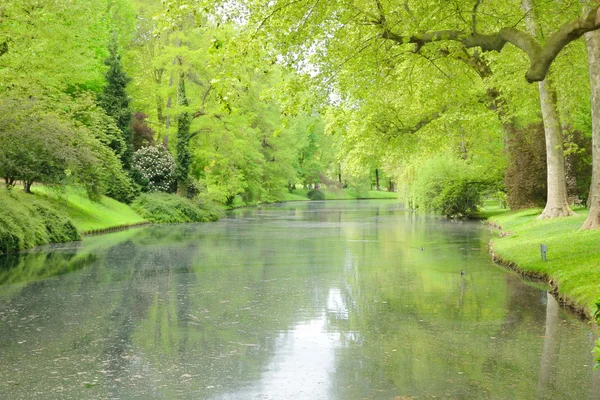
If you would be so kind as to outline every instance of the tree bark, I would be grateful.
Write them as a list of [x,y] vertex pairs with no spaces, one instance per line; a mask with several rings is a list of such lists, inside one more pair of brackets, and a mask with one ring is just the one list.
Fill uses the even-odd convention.
[[380,188],[379,175],[379,171],[376,167],[375,171],[376,181],[376,190],[378,191],[382,190]]
[[[547,159],[547,199],[545,209],[538,218],[545,219],[574,215],[568,204],[562,131],[557,106],[557,96],[550,76],[546,75],[545,79],[538,83],[543,123],[544,123]],[[540,37],[539,28],[535,16],[533,0],[522,0],[522,9],[526,14],[526,26],[532,38]]]
[[592,120],[592,179],[589,196],[589,203],[590,210],[587,218],[581,228],[583,230],[600,229],[600,31],[594,31],[585,35],[588,54],[588,60],[591,90]]
[[545,132],[547,161],[547,198],[546,205],[544,210],[538,219],[545,219],[570,216],[575,214],[570,208],[568,203],[563,144],[562,130],[558,114],[556,92],[549,77],[538,83]]
[[27,193],[31,194],[31,187],[33,183],[33,181],[31,180],[25,180],[23,181],[24,191]]

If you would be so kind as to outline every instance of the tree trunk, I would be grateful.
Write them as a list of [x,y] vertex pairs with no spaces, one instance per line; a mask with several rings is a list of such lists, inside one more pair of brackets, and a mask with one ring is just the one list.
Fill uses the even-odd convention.
[[600,229],[600,31],[595,31],[586,34],[585,36],[588,54],[588,61],[591,89],[592,117],[592,179],[588,201],[590,209],[588,216],[581,228],[583,230],[596,229]]
[[376,168],[375,172],[376,178],[376,190],[379,191],[380,191],[379,173],[379,172],[377,168]]
[[545,80],[538,83],[545,132],[547,161],[547,202],[544,210],[538,219],[545,219],[570,216],[575,214],[570,208],[568,202],[562,132],[558,114],[556,93],[549,75]]
[[23,181],[24,191],[27,193],[31,194],[31,187],[33,183],[33,181],[29,180],[25,180]]
[[[547,198],[546,207],[538,219],[547,219],[575,215],[568,205],[566,182],[562,131],[557,108],[557,96],[549,73],[543,81],[538,82],[542,114],[545,132],[547,160]],[[533,0],[522,0],[522,7],[526,14],[525,20],[527,29],[534,38],[540,38],[539,27],[536,20]]]

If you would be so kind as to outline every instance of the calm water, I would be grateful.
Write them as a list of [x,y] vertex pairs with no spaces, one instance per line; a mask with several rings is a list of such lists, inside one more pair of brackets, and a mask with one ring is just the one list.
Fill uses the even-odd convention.
[[85,239],[81,244],[62,245],[0,259],[0,399],[340,399],[600,399],[600,378],[592,369],[593,331],[559,307],[543,287],[523,283],[517,276],[491,264],[486,246],[491,234],[482,224],[448,221],[406,213],[393,201],[350,202],[291,203],[238,211],[219,223],[149,227]]

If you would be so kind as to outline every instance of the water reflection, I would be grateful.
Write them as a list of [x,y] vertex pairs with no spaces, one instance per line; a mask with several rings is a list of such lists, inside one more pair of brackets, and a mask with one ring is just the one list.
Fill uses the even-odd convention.
[[395,202],[292,203],[236,211],[226,220],[212,224],[150,227],[86,239],[80,246],[47,249],[0,260],[0,375],[0,398],[21,399],[153,399],[384,399],[420,397],[455,398],[598,398],[597,379],[591,369],[593,335],[587,326],[560,309],[544,289],[526,285],[516,276],[491,264],[486,249],[488,234],[481,225],[406,214]]

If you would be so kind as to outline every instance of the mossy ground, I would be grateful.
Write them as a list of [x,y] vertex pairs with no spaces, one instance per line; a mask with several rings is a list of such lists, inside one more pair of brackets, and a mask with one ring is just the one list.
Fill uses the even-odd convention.
[[[505,234],[491,241],[493,250],[504,262],[512,263],[525,273],[547,276],[552,279],[560,295],[569,299],[579,306],[587,309],[588,315],[596,300],[600,297],[600,231],[579,231],[589,211],[583,208],[577,208],[577,216],[547,220],[537,220],[542,209],[531,209],[494,215],[488,219],[491,223],[500,227]],[[541,259],[540,244],[548,245],[547,262]]]

